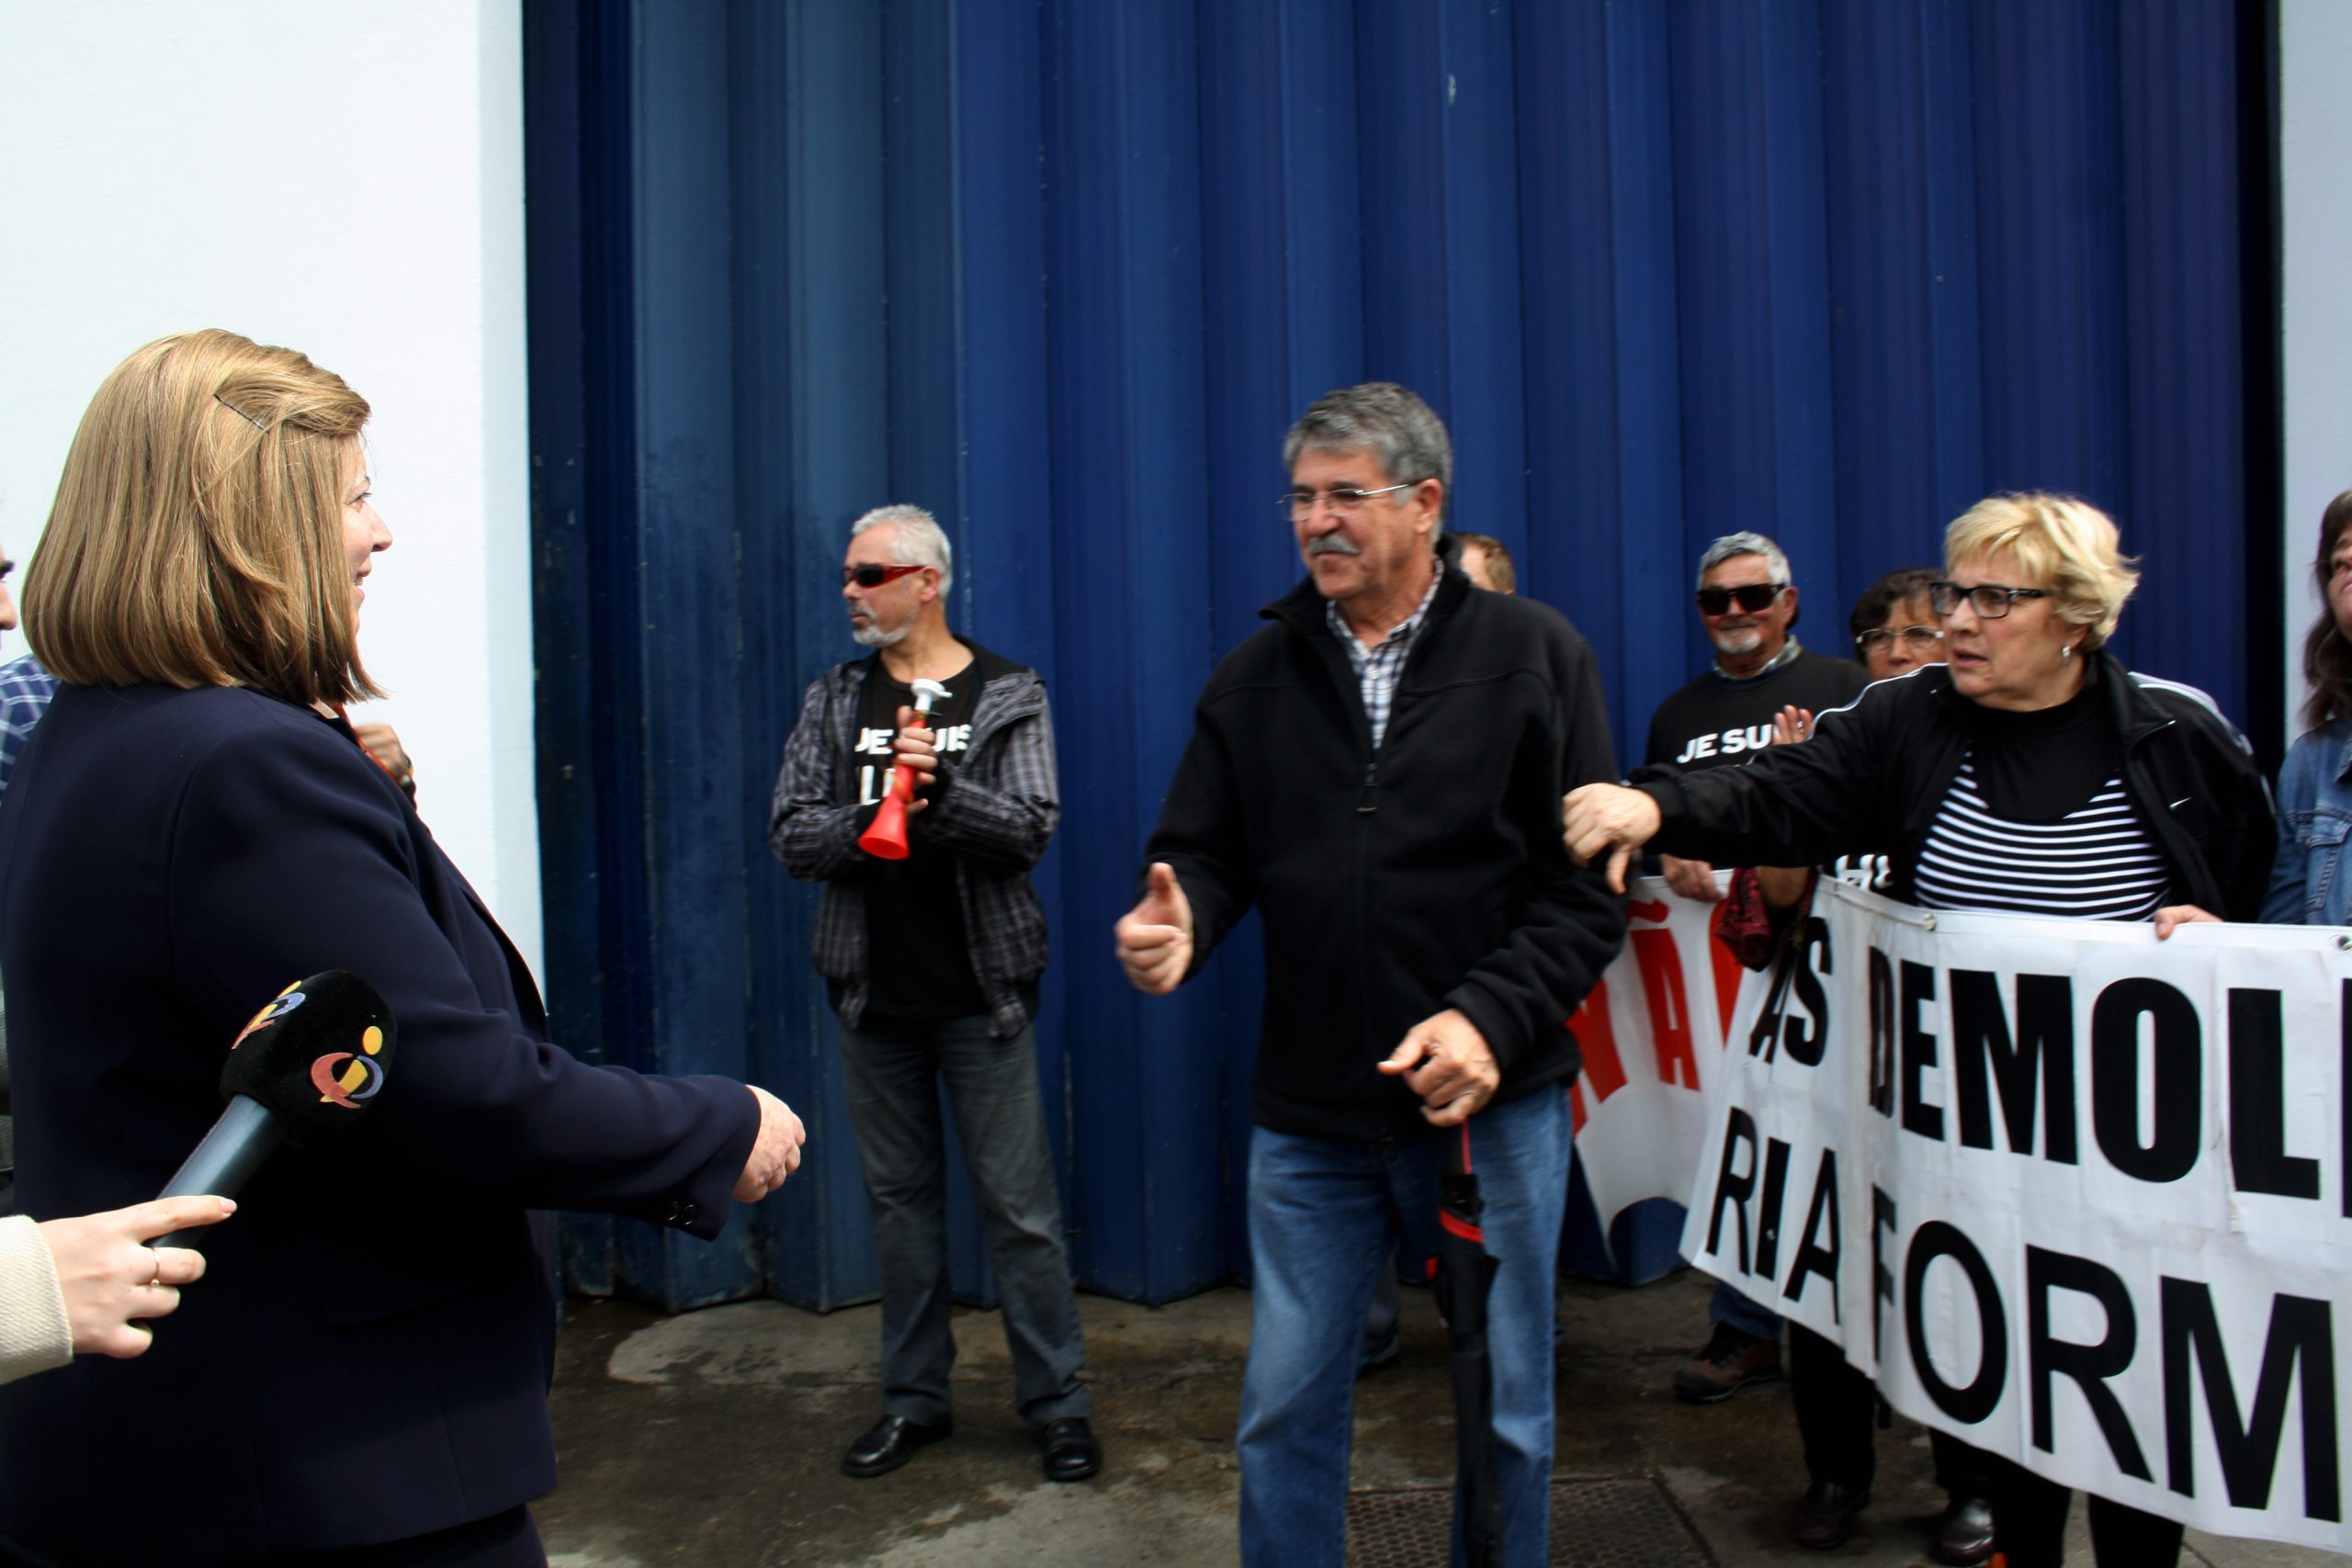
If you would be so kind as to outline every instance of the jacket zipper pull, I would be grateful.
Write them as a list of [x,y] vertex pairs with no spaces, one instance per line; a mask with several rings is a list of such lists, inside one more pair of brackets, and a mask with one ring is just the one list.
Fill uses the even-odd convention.
[[1359,803],[1356,809],[1359,814],[1372,814],[1377,810],[1375,776],[1376,773],[1376,763],[1368,762],[1365,771]]

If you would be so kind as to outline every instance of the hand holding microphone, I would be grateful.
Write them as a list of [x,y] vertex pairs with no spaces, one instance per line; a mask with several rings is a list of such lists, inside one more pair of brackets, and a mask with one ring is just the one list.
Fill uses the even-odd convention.
[[227,1219],[237,1205],[223,1197],[175,1197],[96,1214],[42,1222],[38,1227],[41,1241],[49,1248],[66,1308],[74,1351],[129,1359],[144,1353],[153,1337],[142,1322],[171,1314],[178,1306],[179,1286],[201,1278],[206,1261],[200,1253],[177,1247],[146,1245],[146,1238],[168,1231],[178,1235]]

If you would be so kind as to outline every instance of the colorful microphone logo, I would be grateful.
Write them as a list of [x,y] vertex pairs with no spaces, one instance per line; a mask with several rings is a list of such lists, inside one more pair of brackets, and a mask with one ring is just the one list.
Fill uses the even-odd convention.
[[288,987],[255,1015],[239,1033],[232,1044],[232,1050],[248,1037],[290,1013],[302,1005],[308,997],[300,988],[302,982],[299,981]]
[[311,1067],[311,1084],[320,1090],[322,1100],[356,1111],[380,1090],[385,1078],[384,1067],[376,1058],[383,1047],[382,1031],[372,1023],[362,1032],[361,1054],[334,1053],[316,1058]]

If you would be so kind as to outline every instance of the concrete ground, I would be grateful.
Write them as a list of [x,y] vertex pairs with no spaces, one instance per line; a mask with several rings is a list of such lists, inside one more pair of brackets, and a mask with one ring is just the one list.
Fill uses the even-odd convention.
[[[1238,1474],[1231,1447],[1250,1309],[1248,1292],[1228,1288],[1157,1309],[1082,1296],[1105,1471],[1085,1484],[1048,1484],[1011,1402],[1007,1354],[993,1314],[959,1314],[956,1433],[889,1476],[859,1482],[839,1473],[842,1449],[876,1416],[876,1308],[818,1315],[760,1301],[668,1318],[627,1303],[573,1303],[552,1402],[563,1482],[537,1510],[555,1568],[759,1568],[824,1565],[1151,1564],[1172,1568],[1234,1564]],[[1708,1281],[1690,1271],[1637,1290],[1575,1283],[1565,1288],[1557,1481],[1564,1495],[1657,1501],[1646,1544],[1555,1531],[1555,1562],[1896,1567],[1928,1563],[1928,1533],[1942,1500],[1931,1486],[1925,1434],[1903,1421],[1881,1436],[1877,1497],[1854,1538],[1833,1553],[1804,1551],[1787,1540],[1787,1506],[1804,1485],[1784,1382],[1752,1386],[1713,1408],[1679,1405],[1667,1391],[1671,1371],[1703,1337]],[[1353,1469],[1358,1489],[1441,1488],[1451,1481],[1450,1403],[1445,1337],[1422,1292],[1409,1292],[1402,1362],[1360,1383]],[[2184,1564],[2242,1568],[2343,1563],[2336,1554],[2192,1534]],[[2073,1561],[2090,1562],[2077,1507]]]

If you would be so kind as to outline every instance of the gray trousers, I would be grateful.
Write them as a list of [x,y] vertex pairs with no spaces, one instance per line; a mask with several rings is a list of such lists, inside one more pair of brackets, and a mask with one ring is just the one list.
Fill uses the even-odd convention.
[[1078,1378],[1083,1360],[1082,1335],[1064,1247],[1060,1210],[1050,1161],[1032,1027],[1009,1041],[989,1038],[986,1014],[943,1020],[889,1018],[867,1010],[858,1027],[840,1026],[848,1108],[867,1187],[882,1289],[882,1368],[884,1413],[933,1425],[948,1415],[955,1348],[950,1322],[953,1303],[945,1220],[945,1138],[940,1110],[941,1085],[954,1116],[999,1292],[1019,1412],[1033,1426],[1091,1414],[1091,1390]]

